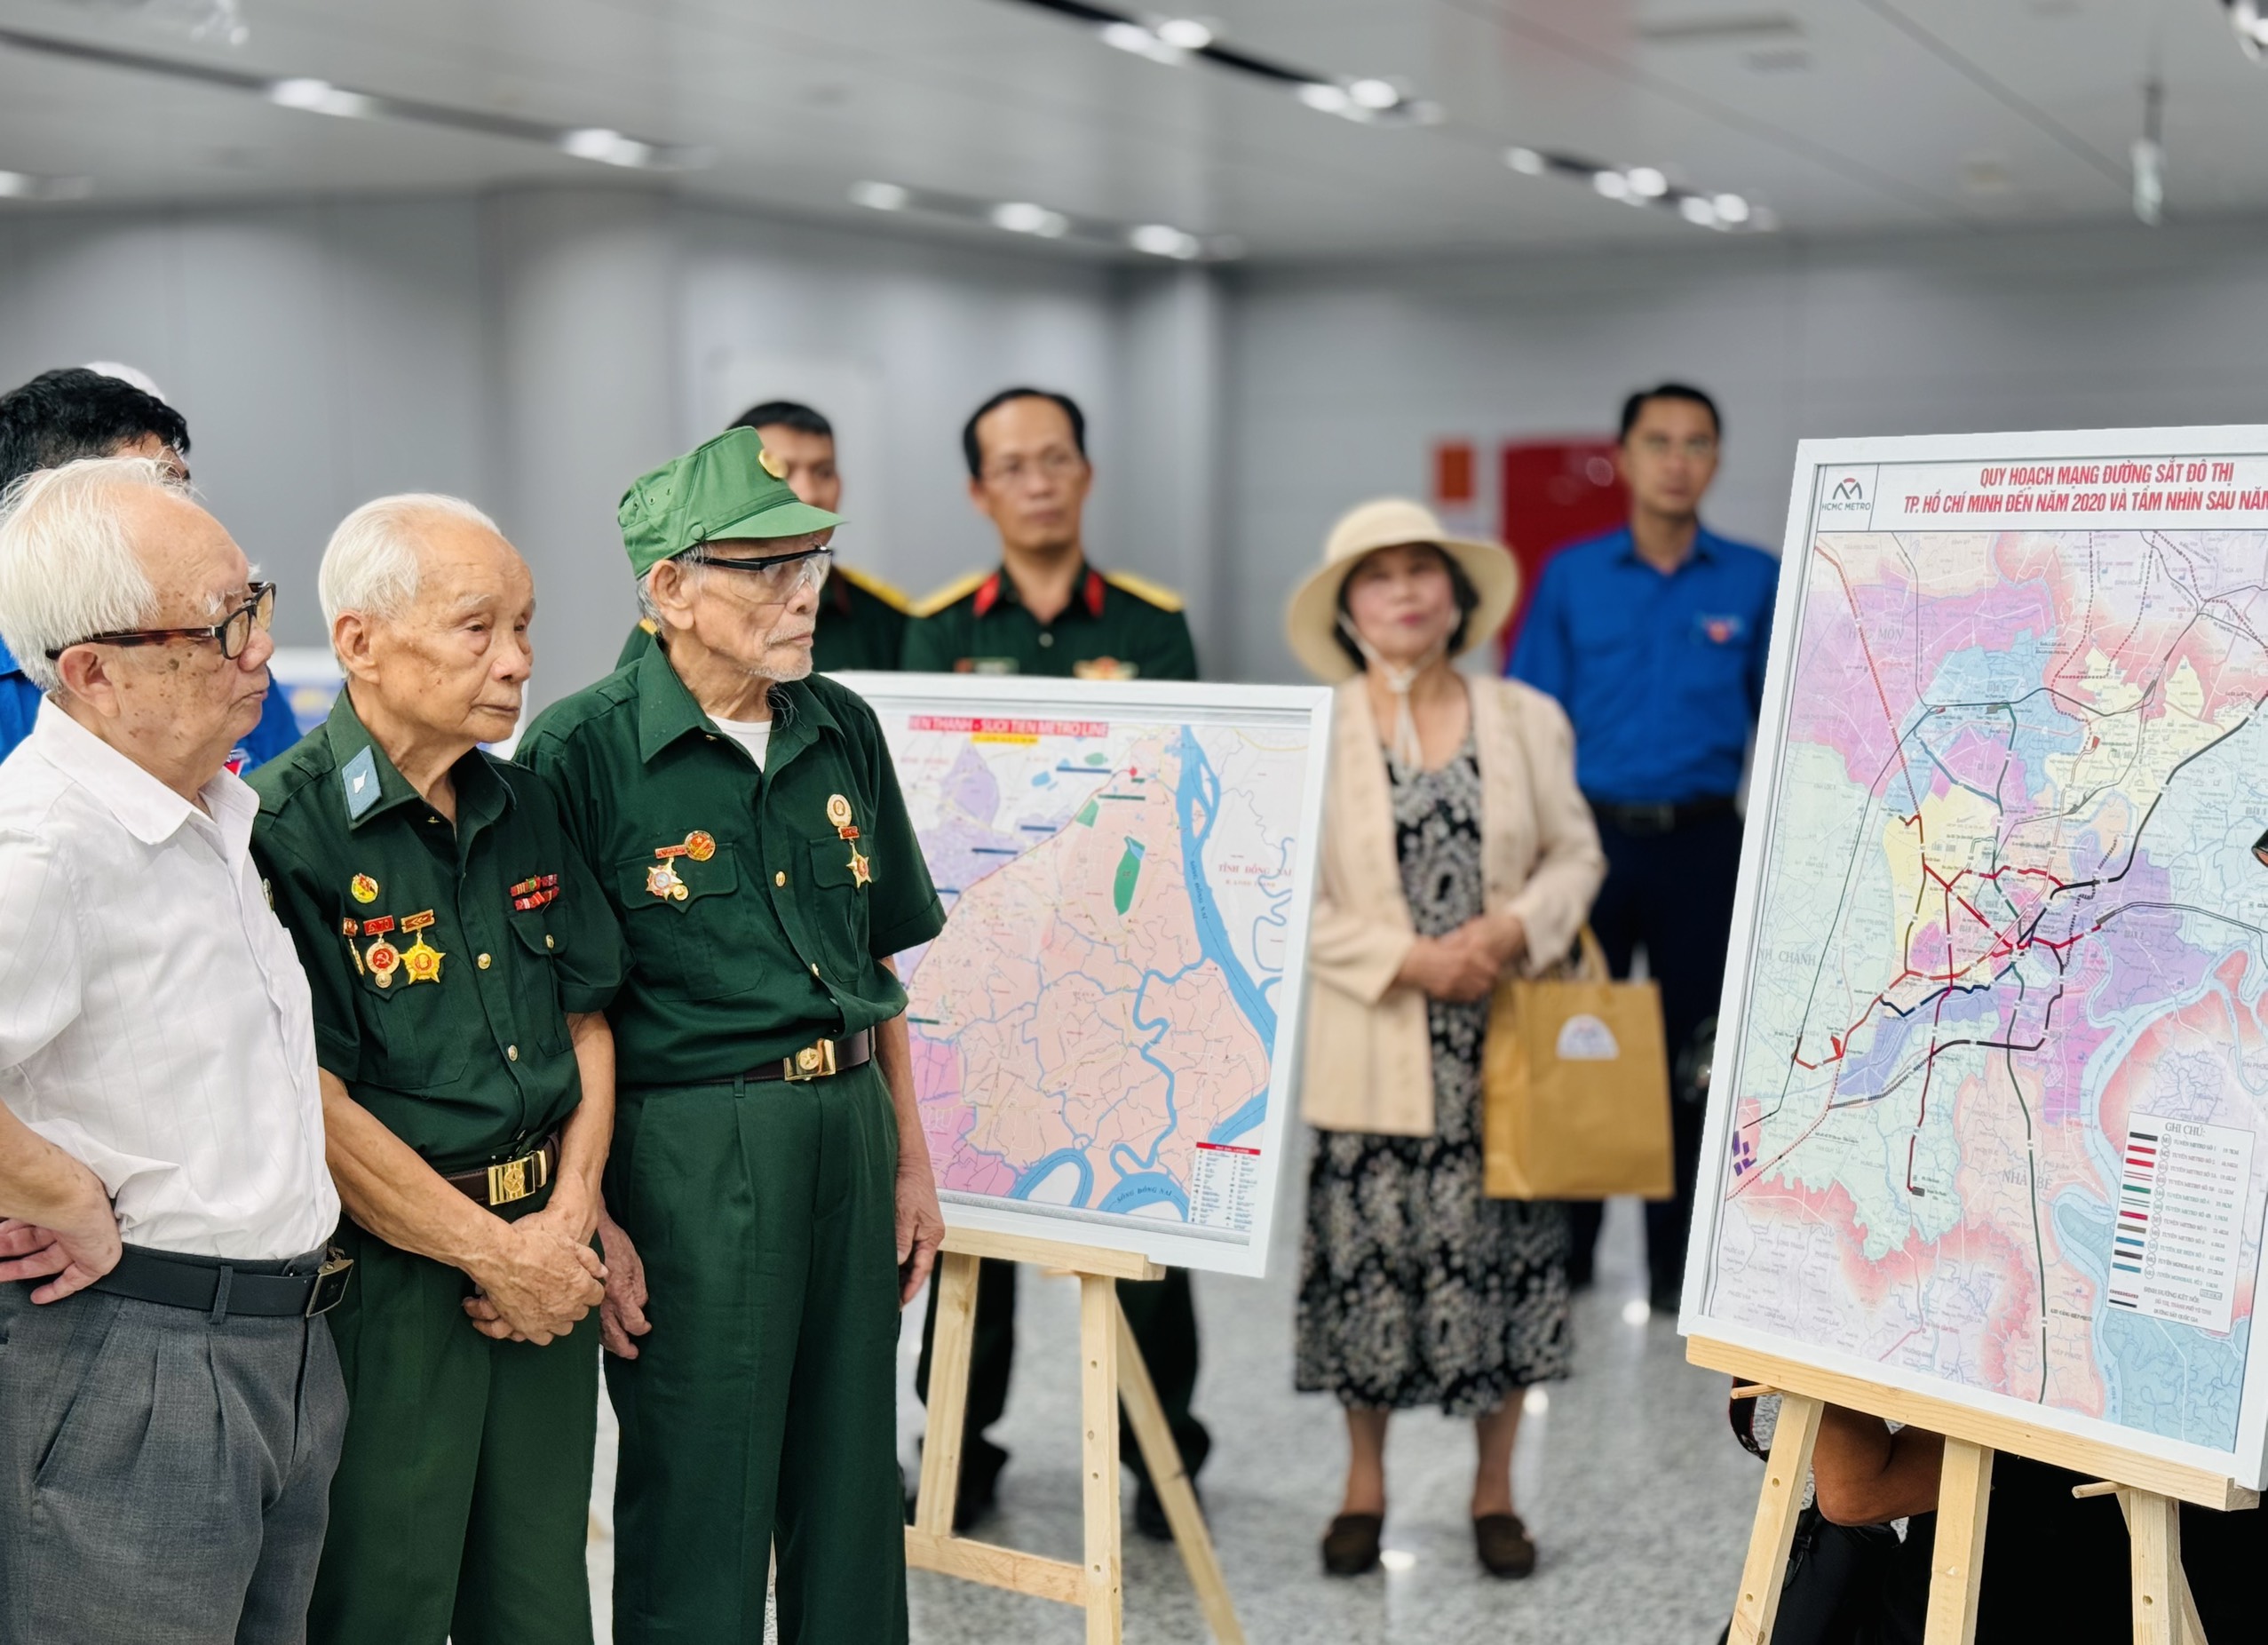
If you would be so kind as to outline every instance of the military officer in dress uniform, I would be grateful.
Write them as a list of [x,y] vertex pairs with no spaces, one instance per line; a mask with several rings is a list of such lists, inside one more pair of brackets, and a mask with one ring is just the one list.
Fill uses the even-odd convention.
[[[910,605],[906,594],[886,581],[837,560],[833,565],[822,592],[813,647],[813,667],[817,672],[898,669]],[[784,480],[799,501],[827,512],[838,510],[842,490],[832,425],[816,409],[791,401],[767,401],[749,409],[731,426],[755,429],[772,464],[767,471]],[[657,628],[650,616],[637,624],[617,659],[617,667],[630,663],[652,644]]]
[[[1137,576],[1094,570],[1083,556],[1081,518],[1093,475],[1084,450],[1084,416],[1068,395],[1014,387],[992,397],[971,416],[962,434],[971,499],[996,527],[1003,555],[999,568],[971,576],[920,602],[908,636],[903,665],[909,670],[1124,679],[1194,680],[1198,672],[1192,636],[1178,595]],[[982,1434],[1004,1411],[1013,1355],[1015,1264],[987,1259],[980,1266],[962,1482],[955,1521],[964,1529],[990,1508],[1007,1452]],[[1193,1479],[1209,1449],[1209,1434],[1189,1411],[1199,1365],[1197,1327],[1187,1272],[1174,1268],[1162,1281],[1122,1283],[1118,1291]],[[1171,1534],[1130,1428],[1122,1426],[1121,1452],[1138,1479],[1135,1523],[1146,1536],[1165,1539]],[[916,1387],[925,1400],[937,1299],[932,1294]]]
[[253,848],[312,988],[329,1164],[347,1214],[337,1242],[355,1260],[355,1281],[331,1315],[351,1409],[308,1627],[317,1645],[587,1645],[592,1637],[585,1556],[598,1387],[597,1330],[573,1328],[601,1299],[602,1267],[592,1243],[613,1110],[613,1038],[603,1013],[623,974],[622,939],[607,900],[572,843],[546,781],[491,758],[476,745],[511,734],[529,672],[533,585],[526,565],[484,514],[455,498],[408,496],[369,503],[339,525],[321,566],[320,593],[346,682],[325,723],[251,778],[260,801]]
[[759,464],[757,433],[736,428],[636,481],[618,515],[644,607],[662,638],[632,664],[548,709],[527,732],[519,754],[569,796],[569,827],[602,876],[630,945],[630,972],[611,1014],[624,1076],[606,1201],[621,1230],[608,1236],[607,1379],[621,1425],[615,1619],[617,1641],[757,1644],[764,1636],[768,1563],[776,1546],[779,1639],[787,1645],[890,1645],[908,1632],[893,1412],[898,1310],[924,1281],[944,1229],[912,1083],[902,990],[889,957],[935,936],[944,924],[876,716],[860,698],[810,670],[834,514],[805,505]]

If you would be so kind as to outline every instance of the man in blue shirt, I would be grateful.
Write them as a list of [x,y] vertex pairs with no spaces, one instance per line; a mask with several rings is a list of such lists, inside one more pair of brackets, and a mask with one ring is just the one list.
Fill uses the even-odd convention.
[[[47,371],[0,397],[0,496],[28,473],[87,457],[139,456],[152,457],[170,468],[186,486],[190,441],[185,419],[164,401],[119,377],[85,368]],[[301,735],[284,692],[271,677],[260,721],[232,752],[226,764],[240,774],[289,749]],[[0,759],[31,732],[41,695],[6,648],[0,643]]]
[[[1628,527],[1564,550],[1546,566],[1508,672],[1559,700],[1574,725],[1578,780],[1595,812],[1610,868],[1591,921],[1617,974],[1628,975],[1634,950],[1645,949],[1649,974],[1660,982],[1669,1055],[1677,1060],[1719,1007],[1742,831],[1735,800],[1760,703],[1780,566],[1765,551],[1716,536],[1701,526],[1697,509],[1717,468],[1721,424],[1714,401],[1700,390],[1673,382],[1631,395],[1624,406],[1619,465],[1632,501]],[[1701,1105],[1673,1101],[1678,1197],[1646,1206],[1648,1264],[1654,1307],[1677,1308],[1701,1138]],[[1588,1283],[1601,1212],[1596,1204],[1573,1206],[1572,1281]]]

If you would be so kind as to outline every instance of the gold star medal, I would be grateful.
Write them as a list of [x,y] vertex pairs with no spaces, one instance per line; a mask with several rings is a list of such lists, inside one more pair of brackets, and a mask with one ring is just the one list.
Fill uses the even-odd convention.
[[366,905],[375,902],[380,894],[380,886],[371,876],[359,873],[353,876],[350,883],[350,894],[355,901]]
[[853,843],[848,866],[856,886],[864,886],[870,885],[872,877],[870,861]]
[[401,965],[409,983],[439,982],[444,952],[428,946],[423,932],[434,924],[434,914],[431,910],[403,918],[400,923],[403,933],[416,934],[415,945],[400,953]]
[[648,869],[646,884],[648,893],[659,898],[686,901],[689,894],[688,889],[670,862],[663,861]]

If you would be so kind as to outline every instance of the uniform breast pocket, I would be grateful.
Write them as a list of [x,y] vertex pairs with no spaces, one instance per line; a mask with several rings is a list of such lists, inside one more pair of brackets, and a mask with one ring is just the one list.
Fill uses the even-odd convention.
[[406,940],[396,931],[361,944],[359,1008],[366,1049],[365,1064],[371,1084],[412,1095],[440,1092],[462,1078],[470,1058],[472,1038],[465,1030],[466,1021],[478,1019],[478,1005],[471,1005],[472,1017],[458,1009],[456,995],[475,986],[459,973],[473,965],[473,956],[460,953],[438,927],[423,929]]
[[856,974],[868,960],[868,890],[875,870],[863,841],[830,838],[811,842],[809,852],[813,934],[831,968],[843,974]]
[[749,992],[761,983],[748,927],[758,900],[743,889],[735,846],[720,842],[708,859],[697,862],[686,855],[665,859],[647,855],[616,866],[617,898],[627,914],[623,923],[634,965],[666,989],[693,999],[717,999]]
[[533,979],[527,1007],[534,1013],[533,1036],[540,1050],[554,1055],[567,1049],[569,1038],[556,973],[557,962],[561,956],[562,939],[549,926],[543,909],[512,912],[508,919],[518,944],[531,963],[523,967],[523,973]]

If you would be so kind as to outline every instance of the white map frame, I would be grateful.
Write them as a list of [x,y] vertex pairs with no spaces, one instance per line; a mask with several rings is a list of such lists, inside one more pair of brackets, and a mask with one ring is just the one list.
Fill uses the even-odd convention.
[[1326,687],[1126,681],[1087,681],[1023,677],[847,672],[831,676],[867,700],[887,722],[895,713],[917,712],[984,717],[1107,719],[1227,725],[1251,719],[1280,730],[1304,725],[1310,751],[1297,807],[1283,968],[1273,996],[1278,1003],[1265,1117],[1251,1133],[1261,1150],[1250,1228],[1241,1241],[1186,1233],[1180,1225],[1153,1217],[1045,1208],[1004,1198],[947,1197],[943,1204],[948,1226],[1136,1252],[1165,1265],[1258,1278],[1265,1275],[1297,1078],[1305,999],[1305,956],[1329,758],[1333,694]]
[[[1678,1330],[1872,1383],[1933,1397],[1993,1417],[2044,1427],[2113,1449],[2218,1474],[2258,1490],[2268,1469],[2268,1345],[2248,1338],[2234,1450],[2224,1451],[1935,1378],[1709,1315],[1704,1300],[1717,1243],[1725,1174],[1743,1051],[1730,1026],[1744,1024],[1759,931],[1761,884],[1778,805],[1794,664],[1808,580],[1802,575],[1780,576],[1751,780],[1735,907],[1718,1021],[1727,1027],[1717,1046],[1706,1118]],[[1850,519],[1833,528],[1850,531],[2009,529],[2009,519],[1969,521],[1919,505],[1955,485],[1975,486],[1980,465],[2063,464],[2115,459],[2233,458],[2243,493],[2268,487],[2268,426],[2210,426],[1958,435],[1806,440],[1798,445],[1781,565],[1800,568],[1808,558],[1825,488],[1858,481]],[[2027,512],[2022,525],[2041,530],[2134,529],[2268,530],[2268,507],[2121,513]],[[2268,1302],[2268,1239],[2264,1239],[2262,1270],[2252,1275],[2256,1310]],[[1880,483],[1883,470],[1911,465],[1890,496]],[[2268,1314],[2255,1312],[2255,1331]]]

